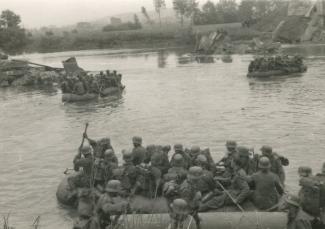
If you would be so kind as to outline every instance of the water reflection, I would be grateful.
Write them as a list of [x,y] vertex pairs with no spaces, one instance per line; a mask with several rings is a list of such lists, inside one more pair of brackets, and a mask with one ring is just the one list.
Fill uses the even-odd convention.
[[165,67],[167,64],[168,52],[165,50],[161,50],[156,54],[158,54],[157,57],[158,68],[165,68]]

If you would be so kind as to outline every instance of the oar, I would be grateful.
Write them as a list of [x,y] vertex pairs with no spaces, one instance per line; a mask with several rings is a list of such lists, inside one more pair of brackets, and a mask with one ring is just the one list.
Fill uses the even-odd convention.
[[84,130],[82,139],[81,144],[79,148],[81,149],[84,143],[86,132],[87,134],[87,128],[88,130],[89,123],[87,122],[85,126],[85,130]]
[[228,196],[237,207],[243,212],[245,212],[245,210],[237,203],[233,197],[225,188],[218,180],[215,180],[217,183],[223,190]]

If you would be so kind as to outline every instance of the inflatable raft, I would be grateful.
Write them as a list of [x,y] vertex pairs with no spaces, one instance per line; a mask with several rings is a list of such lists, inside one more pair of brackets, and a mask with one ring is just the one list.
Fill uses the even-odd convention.
[[295,73],[302,73],[307,71],[307,67],[305,65],[299,68],[294,67],[288,68],[281,70],[265,71],[265,72],[260,71],[248,73],[247,76],[247,77],[256,78],[264,78],[274,76],[278,76],[287,75]]
[[100,94],[102,97],[111,96],[109,95],[114,95],[123,91],[124,87],[118,88],[120,87],[108,87],[110,88],[106,88],[100,92]]
[[98,98],[98,96],[99,95],[90,93],[88,94],[83,95],[79,95],[68,93],[66,93],[62,95],[62,102],[72,102],[85,101],[92,100]]

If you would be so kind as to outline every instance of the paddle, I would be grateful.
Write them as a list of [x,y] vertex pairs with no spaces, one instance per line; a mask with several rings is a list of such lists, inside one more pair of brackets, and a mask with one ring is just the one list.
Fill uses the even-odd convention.
[[84,130],[82,139],[81,144],[79,148],[80,149],[81,149],[84,143],[85,137],[87,133],[87,128],[88,130],[89,123],[87,122],[85,126],[85,130]]
[[233,197],[225,188],[218,180],[215,180],[216,182],[223,190],[228,196],[237,207],[243,212],[245,212],[245,210],[237,203]]

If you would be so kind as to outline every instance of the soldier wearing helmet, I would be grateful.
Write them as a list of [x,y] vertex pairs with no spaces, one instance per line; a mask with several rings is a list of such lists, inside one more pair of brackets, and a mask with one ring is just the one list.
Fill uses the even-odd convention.
[[96,141],[97,140],[90,139],[86,133],[84,133],[84,138],[88,140],[89,143],[92,147],[94,151],[94,156],[98,158],[104,158],[104,154],[107,149],[110,149],[114,151],[113,147],[112,147],[110,138],[107,137],[103,138],[100,139]]
[[190,211],[189,207],[187,203],[184,199],[178,198],[179,199],[175,199],[170,205],[171,212],[170,213],[171,221],[172,219],[171,225],[171,229],[175,229],[184,228],[184,224],[186,220],[187,219],[188,219]]
[[319,199],[318,203],[319,203],[317,211],[319,220],[320,220],[322,228],[325,228],[325,161],[322,166],[321,172],[317,174],[316,175],[313,180],[317,184],[319,192]]
[[132,151],[133,157],[133,164],[136,166],[141,164],[144,163],[146,156],[146,150],[142,145],[142,138],[138,136],[134,136],[132,139],[133,145],[134,147]]
[[139,170],[140,169],[133,165],[133,154],[131,150],[123,150],[122,152],[123,156],[124,164],[116,169],[113,170],[113,179],[115,179],[120,180],[122,187],[123,191],[128,195],[133,195],[137,193],[141,189],[141,185],[143,182],[143,178]]
[[232,140],[228,140],[226,143],[226,148],[227,150],[226,155],[216,164],[218,165],[222,164],[225,167],[227,175],[231,174],[231,162],[237,154],[237,142]]
[[184,169],[188,169],[189,168],[191,163],[191,159],[189,155],[185,152],[182,144],[177,143],[177,144],[174,145],[174,153],[171,158],[170,163],[172,167],[174,163],[174,157],[179,154],[180,155],[183,157],[183,165]]
[[275,207],[278,203],[281,196],[284,192],[284,190],[280,180],[278,176],[270,171],[271,167],[270,160],[266,157],[260,157],[258,164],[260,171],[255,173],[248,179],[252,187],[254,187],[253,197],[253,201],[256,207],[260,210],[266,210]]
[[198,215],[199,208],[200,204],[203,194],[202,192],[206,193],[206,187],[211,190],[214,190],[214,182],[209,183],[207,183],[211,181],[203,179],[204,177],[203,169],[201,167],[195,166],[191,166],[193,167],[190,167],[187,175],[187,179],[181,184],[180,189],[180,197],[186,201],[188,205],[190,210],[190,214],[193,218],[196,224],[196,228],[201,228],[200,223],[200,219]]
[[310,216],[305,212],[303,210],[301,207],[301,203],[299,198],[295,196],[288,196],[285,201],[286,205],[288,220],[287,228],[290,229],[312,229],[311,220],[312,222],[312,217]]
[[254,161],[250,156],[250,153],[248,148],[243,146],[238,146],[237,149],[238,152],[236,156],[240,161],[242,168],[245,172],[248,175],[252,175],[255,171],[256,173],[256,167]]
[[262,155],[263,156],[268,158],[270,162],[270,170],[278,176],[282,184],[284,184],[285,178],[285,174],[280,158],[277,157],[273,152],[273,151],[272,147],[264,145],[261,149]]
[[113,150],[111,149],[107,149],[104,154],[104,158],[95,158],[94,165],[94,185],[95,187],[99,185],[102,187],[104,187],[107,181],[111,179],[113,174],[113,169],[117,168],[118,166],[118,160]]
[[[77,175],[73,177],[69,177],[68,181],[72,187],[72,188],[83,187],[90,187],[90,179],[92,172],[93,163],[93,159],[91,149],[92,148],[88,145],[84,145],[79,148],[79,152],[78,153],[75,157],[73,161],[75,171],[79,172],[78,175]],[[79,170],[82,169],[81,171]]]
[[[121,182],[118,180],[110,180],[107,184],[105,188],[105,193],[101,195],[97,203],[96,210],[98,216],[98,220],[100,225],[100,228],[105,228],[109,226],[114,227],[115,227],[117,223],[119,218],[123,213],[127,213],[129,204],[128,203],[125,199],[121,197],[122,187]],[[114,215],[114,218],[111,217]]]

